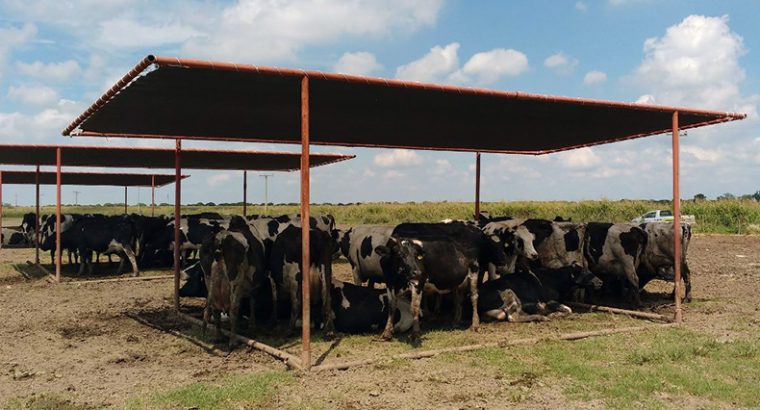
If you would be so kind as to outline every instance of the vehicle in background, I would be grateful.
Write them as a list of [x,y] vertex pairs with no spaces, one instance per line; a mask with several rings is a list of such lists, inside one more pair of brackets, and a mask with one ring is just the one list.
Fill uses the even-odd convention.
[[[652,222],[672,222],[674,218],[672,211],[668,210],[654,210],[635,218],[630,221],[636,224]],[[694,215],[681,215],[681,223],[695,224],[695,219]]]

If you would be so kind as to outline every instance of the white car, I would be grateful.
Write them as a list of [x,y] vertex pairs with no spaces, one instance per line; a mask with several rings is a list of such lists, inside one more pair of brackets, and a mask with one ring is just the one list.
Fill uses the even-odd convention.
[[[635,218],[630,222],[637,224],[652,222],[672,222],[674,218],[672,211],[668,210],[654,210]],[[683,223],[694,224],[695,220],[694,215],[681,215],[681,222]]]

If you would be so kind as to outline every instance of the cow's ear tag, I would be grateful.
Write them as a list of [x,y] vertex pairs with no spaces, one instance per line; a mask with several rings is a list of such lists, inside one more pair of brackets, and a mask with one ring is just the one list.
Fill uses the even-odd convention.
[[496,235],[491,235],[491,240],[495,241],[493,242],[499,243],[501,242],[500,238]]

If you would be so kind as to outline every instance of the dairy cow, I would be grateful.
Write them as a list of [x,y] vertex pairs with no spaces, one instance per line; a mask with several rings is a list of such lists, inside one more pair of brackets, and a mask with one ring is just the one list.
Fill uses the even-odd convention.
[[2,232],[0,234],[0,243],[2,243],[2,247],[25,247],[29,245],[29,241],[27,235],[23,231],[19,231],[14,229],[6,228],[2,228]]
[[87,267],[89,273],[92,274],[92,253],[108,255],[117,254],[121,260],[118,268],[117,275],[122,272],[127,260],[131,263],[133,276],[139,276],[139,271],[134,249],[136,241],[135,228],[131,217],[126,215],[120,216],[89,215],[77,220],[69,230],[70,234],[70,240],[74,243],[82,261],[79,272],[81,275]]
[[[299,326],[299,312],[301,311],[302,297],[301,287],[303,282],[301,227],[289,225],[277,235],[272,245],[269,260],[270,273],[279,290],[290,297],[291,302],[290,329]],[[334,330],[331,308],[329,287],[332,280],[332,262],[333,254],[338,250],[337,239],[337,232],[329,233],[319,229],[310,229],[310,266],[308,271],[310,276],[310,300],[315,303],[321,302],[324,330],[329,333]]]
[[[657,279],[674,282],[674,236],[673,223],[652,222],[638,225],[647,234],[647,243],[641,257],[641,262],[638,269],[639,285],[642,289],[650,280]],[[690,224],[681,223],[681,271],[685,287],[685,297],[686,301],[691,301],[691,276],[686,256],[692,233]]]
[[385,325],[388,317],[392,316],[393,331],[397,333],[407,331],[412,325],[413,320],[410,302],[404,297],[400,297],[395,300],[395,306],[392,307],[386,290],[374,289],[336,280],[333,280],[331,288],[331,297],[332,311],[335,317],[334,322],[336,331],[353,334],[376,331]]
[[200,260],[204,275],[204,280],[207,287],[207,297],[203,320],[203,332],[205,332],[210,316],[214,315],[217,331],[217,337],[221,336],[220,324],[222,311],[228,313],[230,320],[230,331],[229,348],[234,347],[237,321],[240,315],[240,305],[244,297],[250,297],[249,331],[253,331],[255,324],[255,301],[253,297],[254,291],[263,286],[269,286],[269,280],[266,275],[264,246],[263,241],[254,234],[245,222],[232,220],[230,230],[223,230],[205,238],[200,250]]
[[[61,249],[67,251],[69,264],[72,264],[72,255],[74,262],[78,262],[78,256],[77,251],[78,245],[72,237],[71,229],[78,220],[82,219],[86,215],[76,214],[61,214]],[[42,215],[40,249],[44,251],[50,251],[51,260],[51,264],[55,264],[56,240],[56,215],[43,216]]]
[[343,255],[349,262],[352,268],[354,284],[359,285],[369,281],[368,285],[371,289],[375,283],[384,283],[384,277],[380,261],[381,257],[374,250],[377,246],[386,245],[391,236],[394,227],[374,226],[368,226],[364,227],[353,227],[341,233],[339,241],[340,249]]
[[623,279],[628,288],[631,301],[637,306],[641,305],[639,290],[639,280],[637,272],[641,260],[641,256],[647,244],[647,234],[636,225],[624,223],[613,224],[609,223],[591,222],[586,225],[586,232],[584,240],[584,255],[588,268],[597,275],[609,275]]
[[[470,301],[473,307],[471,329],[476,330],[479,326],[479,317],[477,312],[478,284],[482,269],[492,263],[499,269],[503,268],[507,261],[504,245],[498,235],[487,235],[476,226],[460,222],[449,223],[406,223],[396,226],[391,236],[402,244],[411,243],[419,247],[424,254],[419,255],[420,267],[414,265],[415,258],[408,259],[391,258],[401,269],[383,267],[390,296],[395,297],[402,288],[410,287],[413,317],[413,338],[419,338],[420,303],[423,289],[428,289],[437,293],[453,293],[455,297],[455,322],[462,320],[462,299],[467,289],[470,291]],[[386,339],[392,337],[392,329],[387,325],[382,337]],[[378,248],[379,253],[387,253],[384,249]]]
[[[534,245],[536,242],[536,235],[531,232],[527,226],[519,223],[519,220],[510,219],[496,220],[486,223],[480,226],[482,231],[485,235],[498,237],[503,247],[507,259],[506,263],[502,269],[503,273],[514,273],[518,266],[526,266],[529,262],[534,260],[538,257],[538,253]],[[496,278],[496,265],[490,262],[487,267],[490,279]],[[482,283],[482,274],[479,280]]]

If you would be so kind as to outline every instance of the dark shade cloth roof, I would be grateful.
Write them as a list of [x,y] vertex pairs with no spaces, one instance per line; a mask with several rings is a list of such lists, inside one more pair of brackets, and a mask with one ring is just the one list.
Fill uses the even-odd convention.
[[[118,168],[139,168],[174,169],[174,149],[166,148],[119,147],[99,146],[78,146],[60,145],[62,166],[84,166]],[[181,154],[181,169],[245,170],[258,171],[290,171],[300,169],[300,153],[182,149]],[[56,166],[56,150],[58,146],[52,145],[0,145],[0,164],[13,165],[33,165]],[[310,167],[319,166],[354,158],[354,155],[312,154],[310,158]]]
[[745,118],[744,114],[550,96],[409,82],[308,71],[148,56],[63,131],[63,135],[109,136],[208,139],[300,143],[301,79],[309,77],[310,139],[312,144],[539,154],[671,132],[673,112],[679,112],[680,130]]
[[[175,179],[175,175],[171,174],[142,174],[120,173],[76,172],[61,171],[61,185],[86,186],[151,187],[152,178],[155,177],[155,186],[159,187],[174,183]],[[8,171],[0,170],[2,178],[2,185],[35,185],[36,177],[36,171]],[[41,171],[39,177],[40,185],[56,185],[56,172]],[[182,175],[183,180],[189,175]]]

